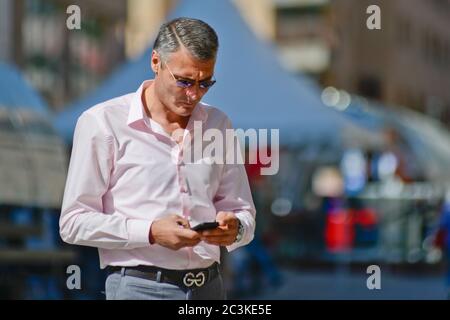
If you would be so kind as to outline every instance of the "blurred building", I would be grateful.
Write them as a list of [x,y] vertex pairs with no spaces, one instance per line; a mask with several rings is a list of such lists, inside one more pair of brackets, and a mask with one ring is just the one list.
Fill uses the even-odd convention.
[[[2,35],[0,42],[0,60],[15,64],[21,68],[34,86],[42,93],[53,109],[58,110],[71,101],[89,92],[107,75],[127,58],[135,58],[147,48],[159,26],[172,6],[173,0],[111,0],[0,0],[0,31]],[[69,5],[77,5],[81,12],[81,30],[69,30],[65,24],[71,14],[66,12]]]
[[[398,0],[394,1],[380,0],[331,0],[234,0],[255,32],[262,38],[275,41],[279,49],[281,61],[287,69],[293,72],[306,72],[313,76],[326,86],[330,85],[392,105],[402,105],[432,116],[450,125],[450,35],[450,0]],[[369,6],[375,4],[381,8],[381,30],[369,30],[365,24],[369,15],[366,11]]]
[[[36,89],[42,93],[53,109],[59,109],[69,101],[87,92],[96,86],[110,70],[119,64],[124,58],[124,34],[126,18],[126,0],[115,1],[97,0],[93,1],[81,0],[76,1],[62,0],[1,0],[2,19],[0,25],[2,35],[2,48],[0,52],[2,60],[15,64],[20,67]],[[78,5],[81,10],[81,30],[71,30],[67,28],[66,22],[70,15],[66,11],[69,5]]]
[[19,40],[22,38],[22,24],[24,9],[24,1],[2,0],[0,3],[0,34],[2,35],[0,38],[0,59],[3,61],[14,62],[17,64],[22,64],[22,41]]
[[146,0],[128,0],[127,9],[126,49],[126,56],[132,58],[137,56],[145,51],[152,42],[161,24],[169,12],[172,8],[176,1],[172,0],[154,0],[150,1]]
[[[332,67],[326,83],[393,105],[402,105],[427,114],[450,124],[450,44],[450,1],[446,0],[423,1],[419,0],[374,1],[364,0],[360,1],[339,0],[331,2],[330,24],[336,34],[336,41],[333,45]],[[367,7],[372,4],[377,4],[381,10],[381,30],[370,30],[366,27]]]
[[12,18],[9,13],[12,12],[11,7],[14,3],[10,0],[2,0],[0,3],[0,31],[2,35],[0,38],[0,60],[4,61],[9,60],[12,55],[12,48],[11,37],[5,36],[6,35],[11,34],[12,30]]
[[[450,123],[450,49],[450,0],[399,0],[395,1],[379,0],[334,0],[233,0],[242,15],[261,39],[275,43],[281,63],[293,73],[307,73],[326,86],[330,85],[389,104],[409,107]],[[15,63],[23,70],[32,83],[47,99],[51,107],[58,109],[88,92],[125,59],[137,57],[150,45],[159,26],[179,0],[91,0],[1,0],[0,5],[0,31],[3,35],[0,40],[0,59]],[[82,29],[71,31],[66,28],[67,8],[71,3],[81,7]],[[377,4],[381,9],[382,30],[367,30],[367,6]]]
[[299,72],[306,73],[320,78],[330,67],[331,48],[329,44],[332,33],[328,25],[327,14],[330,4],[330,0],[234,0],[246,20],[252,27],[254,32],[263,39],[275,42],[279,53],[280,61],[286,68],[294,73]]

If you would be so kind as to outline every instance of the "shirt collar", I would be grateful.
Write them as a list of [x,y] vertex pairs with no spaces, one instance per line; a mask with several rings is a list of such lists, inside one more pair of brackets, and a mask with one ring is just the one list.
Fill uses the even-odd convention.
[[131,101],[131,103],[128,116],[127,125],[130,125],[138,121],[143,121],[147,123],[148,123],[148,118],[144,111],[144,107],[142,101],[142,96],[144,89],[151,85],[153,81],[154,80],[147,80],[145,81],[144,81],[133,95]]
[[[142,102],[142,95],[144,90],[150,86],[153,82],[153,80],[145,80],[137,90],[132,97],[130,108],[127,121],[127,125],[131,126],[133,124],[140,121],[145,123],[150,129],[154,128],[156,123],[150,118],[149,118],[144,110],[144,106]],[[196,121],[200,121],[205,122],[208,116],[207,112],[202,104],[203,103],[198,103],[192,112],[190,122]],[[157,124],[156,127],[160,127]]]

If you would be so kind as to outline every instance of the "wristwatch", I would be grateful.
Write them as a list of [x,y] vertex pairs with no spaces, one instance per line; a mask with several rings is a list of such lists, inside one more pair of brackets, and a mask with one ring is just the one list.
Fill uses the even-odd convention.
[[238,221],[238,232],[236,238],[234,242],[237,243],[241,241],[243,237],[244,233],[244,227],[239,218]]

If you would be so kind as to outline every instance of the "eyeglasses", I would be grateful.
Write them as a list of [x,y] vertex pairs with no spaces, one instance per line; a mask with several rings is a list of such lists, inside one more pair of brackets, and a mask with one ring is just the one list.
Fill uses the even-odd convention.
[[[180,88],[186,89],[189,88],[193,87],[197,81],[189,79],[184,79],[180,77],[174,75],[168,66],[166,62],[164,62],[169,72],[172,76],[176,82],[176,85]],[[207,80],[199,81],[199,88],[203,90],[207,90],[213,86],[216,82],[215,78],[214,80]]]

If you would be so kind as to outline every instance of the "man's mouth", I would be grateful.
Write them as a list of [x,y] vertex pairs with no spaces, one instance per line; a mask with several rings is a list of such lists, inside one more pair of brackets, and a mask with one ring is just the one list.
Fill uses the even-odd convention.
[[180,102],[178,103],[189,107],[193,107],[194,105],[194,103],[184,102]]

